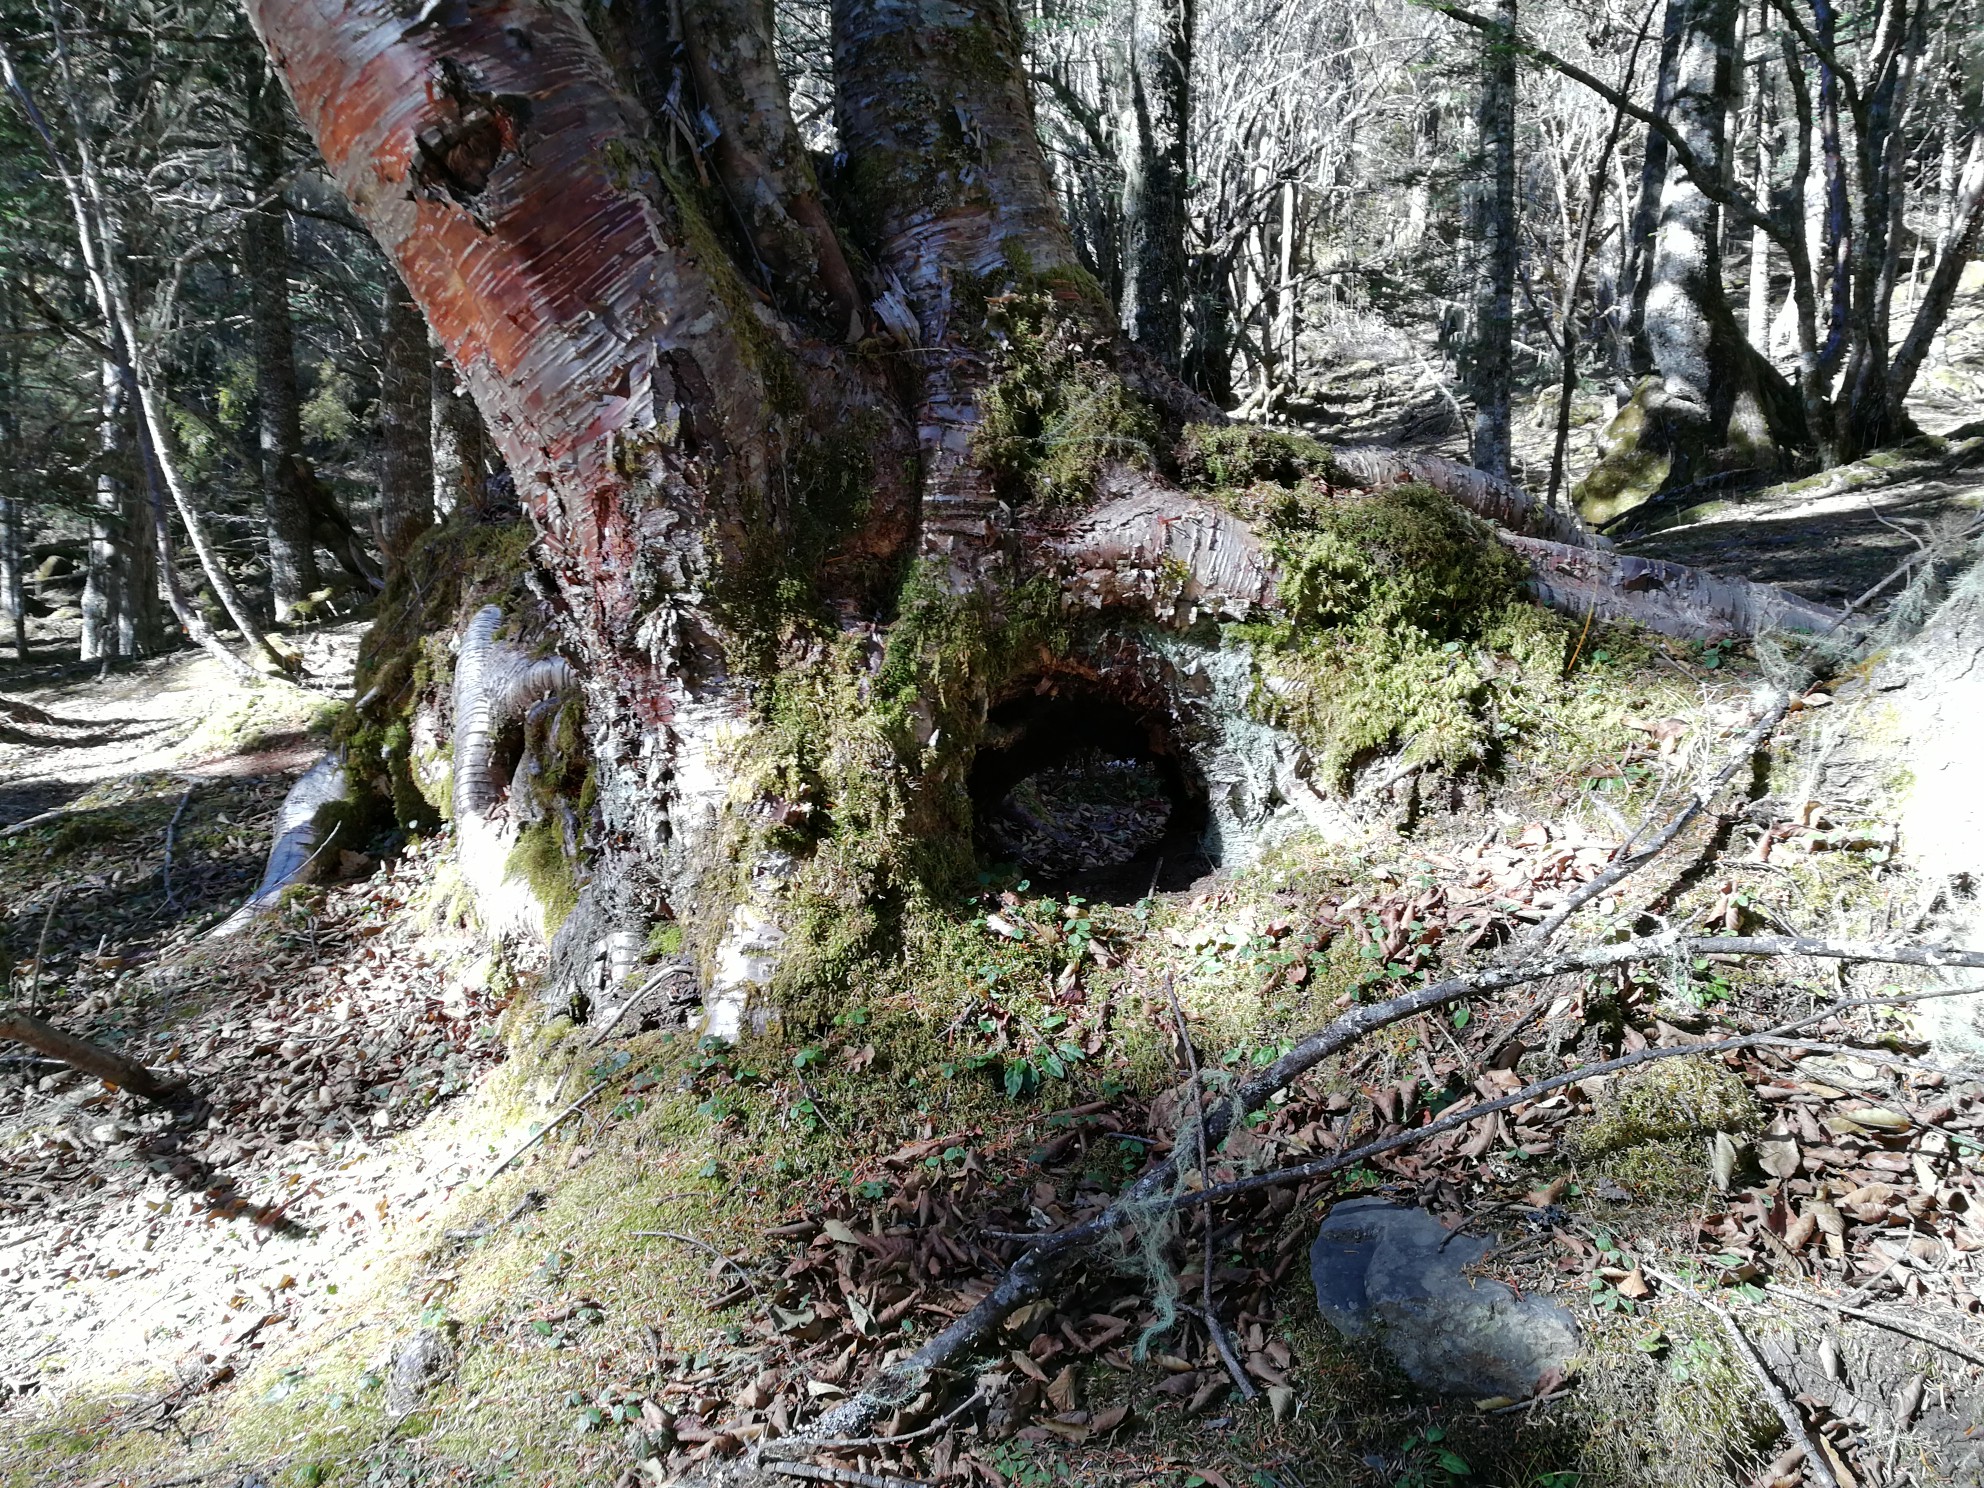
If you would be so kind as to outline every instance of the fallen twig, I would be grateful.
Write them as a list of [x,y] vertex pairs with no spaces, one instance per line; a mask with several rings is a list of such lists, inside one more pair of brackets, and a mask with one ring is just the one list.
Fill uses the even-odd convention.
[[936,1488],[936,1485],[924,1481],[860,1472],[854,1470],[793,1461],[775,1461],[769,1464],[770,1470],[783,1475],[820,1481],[855,1485],[859,1488]]
[[1518,950],[1529,951],[1546,943],[1574,913],[1659,856],[1725,787],[1736,771],[1751,759],[1789,712],[1790,692],[1779,689],[1766,709],[1722,767],[1690,796],[1686,804],[1657,831],[1647,845],[1615,861],[1591,880],[1580,886],[1518,943]]
[[176,831],[196,786],[190,784],[183,793],[166,829],[162,875],[165,905],[169,908],[176,908],[176,900],[172,885],[172,868]]
[[1984,1352],[1958,1341],[1939,1331],[1912,1320],[1906,1321],[1852,1306],[1829,1298],[1802,1292],[1774,1283],[1765,1283],[1766,1292],[1811,1306],[1854,1318],[1944,1350],[1979,1366],[1984,1366]]
[[168,1104],[186,1098],[185,1085],[134,1060],[63,1031],[25,1012],[14,1010],[0,1013],[0,1039],[16,1041],[96,1078],[151,1101]]
[[693,975],[687,967],[677,964],[670,964],[659,969],[619,1006],[607,1020],[594,1034],[589,1042],[589,1047],[598,1047],[628,1014],[650,993],[673,975]]
[[1762,1388],[1783,1425],[1791,1443],[1806,1446],[1808,1470],[1820,1488],[1839,1488],[1839,1484],[1821,1445],[1815,1446],[1813,1437],[1786,1391],[1772,1376],[1731,1312],[1668,1273],[1643,1262],[1642,1267],[1645,1272],[1673,1288],[1716,1316],[1724,1327],[1746,1367]]
[[[1218,1316],[1213,1297],[1215,1254],[1212,1210],[1208,1207],[1203,1212],[1202,1305],[1196,1310],[1243,1399],[1251,1401],[1258,1393],[1240,1366],[1227,1333]],[[1210,1167],[1204,1120],[1204,1089],[1195,1049],[1172,975],[1166,974],[1164,985],[1175,1023],[1179,1048],[1190,1073],[1192,1121],[1201,1186],[1209,1181]]]
[[764,1461],[782,1461],[787,1451],[820,1452],[851,1452],[904,1444],[935,1435],[963,1415],[982,1399],[981,1392],[974,1390],[970,1395],[944,1415],[914,1430],[893,1435],[817,1441],[802,1441],[792,1438],[766,1443],[759,1454]]
[[492,1169],[484,1180],[485,1186],[533,1148],[565,1120],[581,1109],[605,1089],[610,1081],[600,1081],[548,1122],[538,1131],[522,1143]]

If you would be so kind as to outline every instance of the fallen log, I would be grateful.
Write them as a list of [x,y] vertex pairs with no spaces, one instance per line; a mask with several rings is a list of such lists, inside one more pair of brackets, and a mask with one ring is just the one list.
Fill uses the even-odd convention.
[[1380,447],[1338,447],[1331,452],[1334,470],[1362,490],[1393,484],[1411,483],[1432,486],[1468,510],[1508,531],[1576,547],[1608,549],[1611,544],[1589,530],[1573,510],[1547,506],[1516,484],[1445,457],[1423,452]]
[[134,1060],[63,1031],[29,1013],[15,1010],[0,1012],[0,1039],[18,1042],[64,1064],[131,1093],[155,1102],[168,1103],[184,1097],[186,1090],[184,1084],[156,1072]]
[[1605,621],[1628,620],[1662,634],[1689,640],[1711,640],[1783,630],[1822,634],[1835,630],[1847,619],[1846,613],[1809,601],[1774,586],[1716,574],[1663,560],[1638,557],[1503,531],[1496,536],[1531,566],[1530,590],[1539,602],[1565,613]]

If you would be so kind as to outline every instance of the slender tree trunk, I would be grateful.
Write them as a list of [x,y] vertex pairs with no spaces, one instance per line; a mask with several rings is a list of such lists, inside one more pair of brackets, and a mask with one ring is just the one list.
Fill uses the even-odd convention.
[[1122,208],[1124,242],[1121,317],[1124,330],[1169,369],[1180,364],[1186,289],[1186,222],[1191,102],[1190,82],[1194,20],[1194,0],[1133,0],[1130,29],[1128,95],[1124,124]]
[[[1746,333],[1750,344],[1765,358],[1771,355],[1770,324],[1770,238],[1763,228],[1751,227]],[[1752,195],[1759,204],[1771,203],[1772,149],[1772,122],[1769,108],[1768,59],[1760,60],[1753,95],[1753,113],[1755,158]]]
[[1506,479],[1510,462],[1510,417],[1514,291],[1517,253],[1515,132],[1517,75],[1516,0],[1499,0],[1493,13],[1501,34],[1483,33],[1477,113],[1477,160],[1472,188],[1469,237],[1475,251],[1472,322],[1463,382],[1475,409],[1472,437],[1472,462],[1476,468]]
[[18,491],[23,459],[19,427],[21,336],[15,297],[5,285],[0,285],[0,306],[4,306],[6,343],[0,351],[0,373],[4,373],[4,396],[0,396],[0,617],[11,633],[17,662],[29,660],[24,588],[22,580],[23,510]]
[[290,297],[287,212],[278,192],[284,174],[282,145],[283,115],[280,86],[257,54],[248,81],[247,127],[244,142],[250,191],[257,199],[242,223],[243,268],[248,282],[255,360],[258,441],[273,612],[277,622],[287,621],[296,607],[320,587],[308,504],[300,483],[303,449]]
[[[1654,366],[1645,338],[1645,315],[1652,284],[1655,233],[1660,219],[1660,205],[1670,163],[1667,138],[1650,128],[1646,134],[1638,191],[1627,236],[1629,297],[1625,329],[1628,345],[1628,373],[1635,378],[1645,376]],[[1668,117],[1675,91],[1686,0],[1667,0],[1664,12],[1660,57],[1652,109],[1658,116]]]
[[124,369],[114,362],[103,362],[99,369],[100,393],[97,429],[97,471],[91,514],[86,575],[81,606],[80,660],[112,660],[122,655],[118,620],[127,608],[127,579],[124,555],[129,536],[125,528],[132,457],[132,424]]
[[432,454],[433,375],[427,323],[399,276],[388,274],[380,342],[380,512],[381,544],[390,565],[402,561],[419,535],[435,520],[435,478]]

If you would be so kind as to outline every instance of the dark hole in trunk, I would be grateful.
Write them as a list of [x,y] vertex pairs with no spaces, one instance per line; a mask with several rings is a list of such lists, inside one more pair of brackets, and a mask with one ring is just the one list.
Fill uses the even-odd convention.
[[1207,810],[1205,782],[1171,734],[1165,716],[1091,692],[1017,697],[993,708],[969,778],[978,849],[986,862],[1015,867],[1036,892],[1077,893],[1104,903],[1131,903],[1151,892],[1185,889],[1217,866],[1206,847]]

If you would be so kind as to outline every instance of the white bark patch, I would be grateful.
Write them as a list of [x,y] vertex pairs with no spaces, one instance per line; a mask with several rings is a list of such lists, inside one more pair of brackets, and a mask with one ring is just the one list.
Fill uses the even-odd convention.
[[762,1033],[772,1024],[772,1008],[756,995],[768,987],[780,963],[786,936],[783,929],[752,905],[740,904],[734,909],[724,936],[717,949],[715,970],[706,994],[701,1035],[735,1043],[748,1023],[754,1033]]

